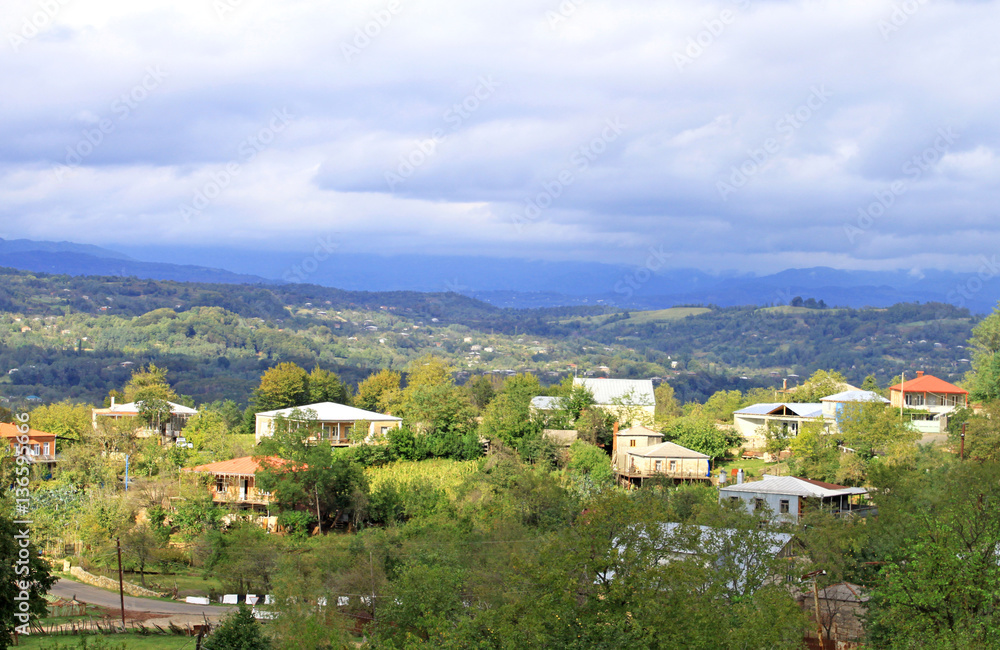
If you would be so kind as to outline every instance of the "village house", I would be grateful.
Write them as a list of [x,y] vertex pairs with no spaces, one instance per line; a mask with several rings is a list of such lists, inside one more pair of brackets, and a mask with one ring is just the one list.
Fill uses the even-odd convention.
[[907,414],[916,429],[922,433],[945,433],[947,429],[948,416],[958,408],[969,406],[968,391],[948,382],[931,375],[927,375],[922,371],[917,371],[915,378],[890,387],[890,405],[898,409],[902,407],[911,412]]
[[614,432],[612,447],[612,468],[619,483],[626,486],[641,486],[644,480],[653,478],[662,479],[669,479],[675,482],[710,480],[710,457],[671,442],[662,442],[663,434],[654,431],[642,426],[636,426],[629,429]]
[[[56,434],[49,433],[29,428],[26,434],[22,434],[17,425],[8,423],[0,423],[0,438],[4,439],[15,455],[16,455],[20,446],[22,453],[35,463],[55,464],[56,459]],[[20,445],[18,438],[27,435],[27,444]]]
[[256,474],[265,465],[280,467],[289,461],[273,456],[259,457],[247,456],[229,460],[211,463],[185,469],[186,472],[211,475],[214,479],[209,484],[208,488],[214,503],[224,504],[240,508],[266,511],[272,502],[271,494],[256,489]]
[[[189,419],[199,412],[195,409],[171,402],[167,402],[170,408],[170,416],[159,423],[158,431],[152,427],[156,425],[141,427],[137,433],[137,437],[145,437],[160,436],[162,440],[171,441],[180,436]],[[124,404],[117,404],[112,396],[110,408],[92,409],[92,425],[96,430],[101,419],[120,420],[139,417],[141,404],[137,402],[132,402]]]
[[820,509],[835,514],[861,513],[868,511],[862,504],[868,493],[867,489],[833,484],[798,477],[765,475],[763,480],[719,487],[719,503],[728,499],[735,502],[743,502],[748,511],[755,512],[768,507],[773,521],[796,523],[809,512]]
[[655,401],[654,388],[651,380],[606,379],[602,378],[574,378],[574,386],[583,386],[593,394],[596,406],[616,416],[620,422],[630,425],[642,425],[649,426],[653,424],[655,413]]
[[[303,406],[256,413],[255,432],[256,441],[259,445],[262,438],[273,436],[276,419],[282,418],[288,421],[289,426],[302,427],[315,427],[314,434],[306,438],[310,442],[329,441],[331,446],[351,446],[374,438],[402,425],[402,418],[331,402],[323,402]],[[356,425],[361,425],[364,431],[355,431]]]
[[[763,403],[752,405],[734,412],[734,425],[738,433],[747,440],[747,449],[762,449],[766,443],[765,432],[772,423],[778,425],[790,437],[796,437],[804,423],[823,421],[823,403]],[[829,424],[824,422],[824,427],[828,432]]]

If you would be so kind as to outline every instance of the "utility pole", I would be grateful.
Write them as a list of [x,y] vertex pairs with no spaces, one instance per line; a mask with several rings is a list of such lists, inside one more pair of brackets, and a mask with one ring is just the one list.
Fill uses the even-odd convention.
[[964,454],[966,431],[966,423],[962,422],[962,426],[960,440],[960,460],[964,460]]
[[900,415],[901,421],[903,418],[903,407],[905,400],[905,372],[901,372],[900,391]]
[[117,553],[119,576],[120,597],[122,629],[124,630],[126,626],[125,615],[123,581],[123,576],[121,554],[120,539],[116,538]]
[[823,638],[823,628],[819,605],[818,590],[817,582],[819,577],[826,575],[826,570],[816,570],[801,577],[803,581],[812,580],[814,605],[815,609],[817,632],[817,637],[821,650],[825,650],[826,645]]

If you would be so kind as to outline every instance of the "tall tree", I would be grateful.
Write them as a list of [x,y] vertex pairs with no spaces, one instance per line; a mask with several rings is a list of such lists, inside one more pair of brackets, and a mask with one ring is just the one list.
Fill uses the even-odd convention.
[[23,634],[29,633],[31,623],[46,615],[47,605],[44,596],[56,581],[56,576],[52,575],[50,566],[39,554],[37,547],[31,541],[31,531],[29,527],[17,525],[4,513],[0,513],[0,650],[12,646],[14,633]]
[[151,363],[146,367],[141,367],[133,373],[128,383],[124,386],[123,397],[127,403],[144,399],[157,399],[165,401],[177,401],[178,397],[167,381],[166,377],[168,370]]
[[292,362],[283,362],[269,369],[262,375],[259,386],[255,391],[252,400],[255,408],[259,411],[266,411],[303,405],[308,403],[309,397],[309,375],[304,369]]
[[320,368],[316,366],[309,375],[308,382],[309,403],[332,402],[349,405],[351,400],[349,387],[343,383],[337,374]]
[[382,369],[377,373],[371,375],[359,383],[357,393],[354,399],[355,406],[367,410],[377,412],[389,412],[399,401],[401,397],[400,385],[401,375],[397,372],[386,369]]

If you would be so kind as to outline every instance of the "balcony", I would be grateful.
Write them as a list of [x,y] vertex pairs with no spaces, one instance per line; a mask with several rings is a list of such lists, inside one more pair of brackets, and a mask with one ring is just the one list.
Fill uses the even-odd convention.
[[270,494],[253,488],[245,489],[238,486],[229,486],[221,491],[217,490],[213,490],[213,502],[218,503],[231,503],[257,505],[266,505],[270,504],[272,500]]
[[710,480],[709,472],[706,470],[683,470],[679,469],[673,470],[668,469],[656,470],[649,470],[638,468],[633,466],[623,469],[614,468],[614,471],[617,475],[630,478],[656,478],[654,477],[683,480]]

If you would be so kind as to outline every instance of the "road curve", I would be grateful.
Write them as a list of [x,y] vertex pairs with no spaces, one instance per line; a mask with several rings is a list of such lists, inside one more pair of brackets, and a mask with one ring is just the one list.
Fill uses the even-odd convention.
[[[168,614],[206,615],[211,616],[223,615],[235,609],[231,606],[198,605],[179,602],[169,602],[152,599],[135,597],[126,595],[124,598],[126,611],[146,612]],[[111,592],[92,586],[66,579],[61,577],[50,590],[49,594],[66,599],[75,598],[80,601],[114,609],[120,609],[120,597],[118,593]]]

